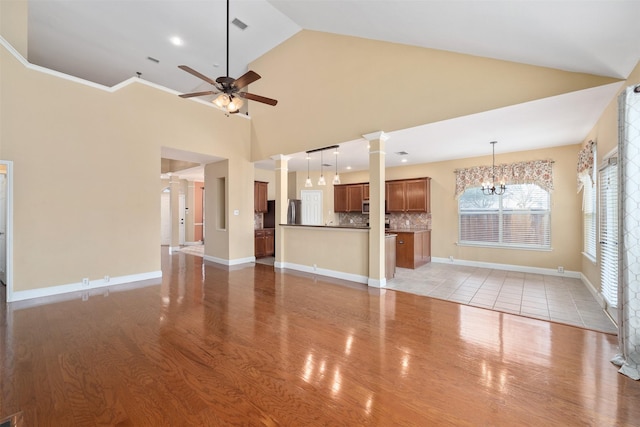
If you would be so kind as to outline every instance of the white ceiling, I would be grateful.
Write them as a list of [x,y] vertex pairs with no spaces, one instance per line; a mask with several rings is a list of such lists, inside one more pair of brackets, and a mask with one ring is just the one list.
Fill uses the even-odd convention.
[[[238,18],[249,26],[245,31],[230,26],[230,74],[236,77],[245,72],[249,63],[304,28],[471,54],[573,71],[626,78],[640,58],[640,1],[524,0],[520,1],[442,0],[231,0],[230,19]],[[112,86],[140,72],[143,79],[183,92],[200,90],[207,85],[176,67],[184,63],[210,77],[225,75],[225,0],[29,0],[29,62],[99,83]],[[519,151],[532,148],[580,143],[615,94],[618,85],[602,87],[391,133],[387,148],[387,161],[395,161],[394,151],[409,151],[409,161],[418,163],[489,154],[489,141],[498,139],[497,152]],[[327,141],[327,145],[340,144],[340,170],[349,163],[355,168],[366,167],[367,154],[361,141]],[[303,153],[282,153],[294,155],[289,170],[306,170],[306,161],[296,161]],[[184,46],[175,46],[169,41],[172,36],[183,38]],[[264,95],[278,99],[277,93]],[[264,162],[261,167],[269,167],[272,162]],[[158,63],[150,61],[147,57],[157,58]]]

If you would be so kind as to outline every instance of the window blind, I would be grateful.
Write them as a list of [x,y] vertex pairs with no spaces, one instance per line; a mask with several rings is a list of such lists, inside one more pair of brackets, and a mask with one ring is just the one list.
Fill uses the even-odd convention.
[[601,292],[608,304],[612,307],[617,307],[618,287],[618,261],[619,257],[618,250],[618,174],[617,159],[614,158],[609,160],[608,164],[599,172],[600,188],[600,235],[601,257]]
[[550,248],[550,193],[535,184],[509,184],[504,194],[500,196],[485,196],[479,187],[470,188],[466,189],[459,199],[459,242],[464,244],[545,249]]
[[597,228],[596,219],[596,188],[589,178],[584,182],[583,193],[583,251],[594,259],[596,258],[596,232]]

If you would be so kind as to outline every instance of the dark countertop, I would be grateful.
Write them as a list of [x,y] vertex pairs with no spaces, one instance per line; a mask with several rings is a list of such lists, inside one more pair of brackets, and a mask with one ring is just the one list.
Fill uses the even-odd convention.
[[338,225],[312,225],[290,224],[281,224],[279,225],[294,227],[311,227],[316,228],[339,229],[349,229],[368,230],[371,228],[367,226],[346,225],[344,226]]
[[397,233],[420,233],[430,231],[432,230],[426,229],[411,228],[407,228],[405,229],[386,229],[386,232]]

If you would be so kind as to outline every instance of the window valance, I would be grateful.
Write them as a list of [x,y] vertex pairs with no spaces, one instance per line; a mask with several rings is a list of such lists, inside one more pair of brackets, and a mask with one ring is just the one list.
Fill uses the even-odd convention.
[[576,191],[580,192],[586,182],[590,182],[593,186],[594,158],[594,154],[596,145],[595,141],[588,141],[578,154],[577,172],[578,190]]
[[[553,184],[552,167],[553,161],[549,160],[535,160],[537,161],[520,162],[505,164],[495,165],[495,178],[496,182],[503,180],[508,184],[536,184],[545,190],[551,192],[553,189]],[[455,197],[458,198],[468,188],[481,186],[483,182],[491,182],[493,173],[492,166],[478,166],[469,168],[455,170],[456,178],[456,186]]]

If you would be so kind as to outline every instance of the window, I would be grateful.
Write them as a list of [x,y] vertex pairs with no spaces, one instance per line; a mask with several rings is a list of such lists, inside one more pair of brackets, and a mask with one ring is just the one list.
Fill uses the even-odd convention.
[[582,208],[583,216],[583,253],[594,262],[596,261],[596,249],[597,219],[596,214],[597,210],[596,205],[596,176],[595,171],[596,151],[596,147],[595,143],[591,143],[588,147],[590,150],[589,157],[585,160],[590,164],[579,176],[580,185],[583,190],[583,204]]
[[592,184],[591,179],[584,183],[583,190],[583,251],[588,257],[594,261],[596,260],[596,188],[595,184]]
[[483,194],[480,187],[469,188],[459,197],[459,243],[473,245],[535,249],[550,249],[550,193],[535,184],[510,184],[502,196],[487,196]]

